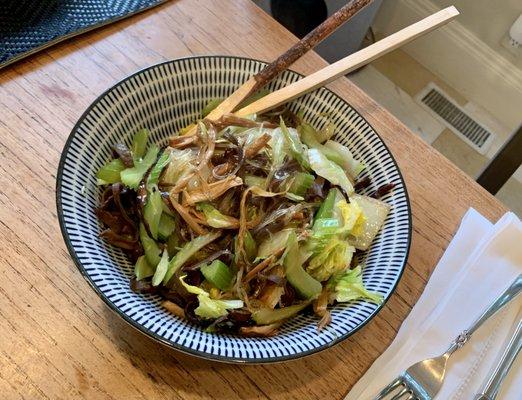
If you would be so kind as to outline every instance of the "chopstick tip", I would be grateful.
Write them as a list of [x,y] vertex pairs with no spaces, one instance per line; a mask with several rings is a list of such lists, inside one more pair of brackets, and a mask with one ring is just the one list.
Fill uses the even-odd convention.
[[446,9],[449,14],[455,17],[459,15],[460,15],[460,13],[457,8],[453,5],[446,8]]

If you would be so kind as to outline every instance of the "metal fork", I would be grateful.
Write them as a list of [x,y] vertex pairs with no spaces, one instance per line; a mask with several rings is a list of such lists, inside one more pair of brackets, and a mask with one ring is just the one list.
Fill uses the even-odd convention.
[[442,386],[446,370],[446,366],[449,358],[455,351],[463,347],[473,334],[487,319],[493,315],[509,302],[517,297],[522,290],[522,273],[514,281],[483,313],[468,329],[463,331],[451,344],[445,353],[440,356],[421,361],[411,366],[388,385],[377,395],[374,400],[381,400],[385,399],[396,400],[432,400],[440,390]]

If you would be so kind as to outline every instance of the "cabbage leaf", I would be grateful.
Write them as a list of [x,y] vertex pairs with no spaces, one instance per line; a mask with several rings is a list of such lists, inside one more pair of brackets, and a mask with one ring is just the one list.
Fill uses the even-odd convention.
[[380,305],[383,301],[383,297],[381,294],[369,291],[365,288],[363,283],[361,266],[360,265],[353,269],[345,271],[345,272],[334,276],[329,280],[328,285],[334,292],[335,300],[339,302],[346,302],[361,299],[365,299]]
[[179,279],[188,292],[197,295],[199,306],[194,310],[195,314],[202,318],[211,319],[215,319],[227,315],[229,309],[237,309],[243,307],[243,300],[218,300],[210,298],[210,294],[200,287],[190,285],[184,282],[185,276],[184,276]]

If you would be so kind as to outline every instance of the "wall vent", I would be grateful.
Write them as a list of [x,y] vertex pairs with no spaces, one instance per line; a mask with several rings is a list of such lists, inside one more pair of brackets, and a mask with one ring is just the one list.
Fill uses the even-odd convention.
[[427,110],[437,119],[458,136],[480,153],[485,154],[489,148],[495,136],[495,134],[482,123],[478,121],[467,111],[458,105],[456,101],[451,98],[433,83],[431,83],[416,96],[416,100],[421,106]]

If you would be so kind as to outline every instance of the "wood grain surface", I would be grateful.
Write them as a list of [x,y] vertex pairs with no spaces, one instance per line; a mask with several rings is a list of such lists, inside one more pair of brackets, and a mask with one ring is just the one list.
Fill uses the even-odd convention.
[[[378,316],[359,332],[338,346],[308,358],[278,365],[236,366],[203,361],[167,349],[129,327],[106,307],[84,280],[69,257],[60,233],[55,206],[55,178],[61,150],[74,124],[82,113],[99,94],[119,80],[141,68],[165,60],[197,54],[225,54],[246,56],[271,61],[297,40],[249,0],[180,0],[173,1],[129,19],[71,40],[0,71],[0,399],[15,399],[341,399],[394,337],[401,323],[417,300],[434,266],[448,244],[466,210],[472,206],[492,220],[498,219],[507,209],[438,153],[429,147],[348,80],[343,77],[330,86],[368,119],[393,152],[404,175],[412,204],[414,234],[408,265],[396,292]],[[293,66],[297,71],[308,74],[327,64],[312,52]]]

